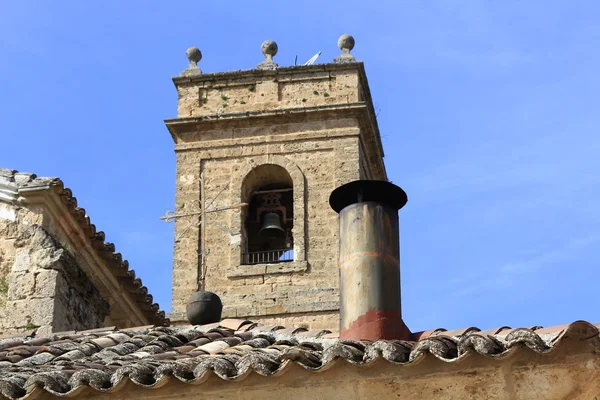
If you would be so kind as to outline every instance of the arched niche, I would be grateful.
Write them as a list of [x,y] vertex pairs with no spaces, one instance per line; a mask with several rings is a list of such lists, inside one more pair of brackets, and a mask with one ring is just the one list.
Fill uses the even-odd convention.
[[307,269],[305,242],[305,205],[305,185],[304,176],[299,168],[294,162],[283,156],[277,155],[268,155],[261,157],[255,157],[246,159],[243,165],[232,179],[232,194],[240,203],[247,203],[251,201],[252,195],[258,188],[283,188],[291,186],[292,191],[291,206],[293,249],[293,262],[283,263],[266,263],[247,265],[243,262],[242,254],[246,249],[246,241],[245,223],[248,216],[249,209],[245,207],[241,213],[232,213],[231,231],[239,235],[240,239],[231,243],[231,263],[233,268],[228,275],[231,277],[240,276],[259,275],[267,273],[281,273],[297,271],[303,271]]

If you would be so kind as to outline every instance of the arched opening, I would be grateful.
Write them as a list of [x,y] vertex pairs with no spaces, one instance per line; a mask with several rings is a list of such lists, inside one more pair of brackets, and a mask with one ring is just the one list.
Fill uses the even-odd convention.
[[293,236],[293,181],[286,169],[278,165],[272,164],[266,164],[254,168],[245,178],[242,185],[242,202],[249,204],[242,214],[243,219],[242,240],[242,264],[251,264],[274,263],[293,261],[294,257],[293,250],[294,245]]

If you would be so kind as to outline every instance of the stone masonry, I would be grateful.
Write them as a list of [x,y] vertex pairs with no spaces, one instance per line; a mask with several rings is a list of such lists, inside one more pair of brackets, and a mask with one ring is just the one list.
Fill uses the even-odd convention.
[[114,252],[114,244],[104,241],[104,233],[96,230],[83,208],[77,207],[77,201],[59,179],[39,177],[35,175],[7,169],[0,169],[0,335],[21,332],[33,332],[37,335],[70,330],[83,330],[115,325],[121,328],[151,324],[162,325],[168,323],[158,305],[152,303],[152,297],[119,253]]
[[108,303],[102,299],[98,291],[81,270],[72,256],[39,224],[42,220],[42,216],[25,209],[0,203],[0,333],[7,334],[34,330],[38,334],[77,329],[86,329],[103,326],[105,317],[110,313]]
[[[173,79],[178,93],[178,118],[165,121],[175,143],[176,161],[176,215],[185,214],[175,219],[175,241],[173,271],[173,305],[172,322],[184,322],[186,301],[196,289],[199,278],[201,231],[198,213],[201,202],[201,176],[204,175],[204,193],[207,208],[235,207],[208,215],[205,235],[206,289],[218,293],[224,304],[223,317],[250,318],[261,322],[312,328],[331,328],[338,325],[339,314],[338,229],[337,214],[328,206],[328,198],[334,188],[357,179],[387,179],[383,159],[383,152],[363,64],[358,61],[326,64],[208,74],[187,72]],[[244,241],[243,208],[236,206],[246,201],[245,194],[254,188],[244,188],[245,178],[258,167],[271,164],[283,167],[293,181],[293,218],[294,258],[293,262],[241,265],[241,255]]]
[[109,305],[100,295],[98,291],[76,263],[75,259],[52,238],[45,229],[38,225],[32,225],[25,229],[14,241],[14,257],[10,272],[4,275],[6,291],[0,311],[0,331],[6,334],[34,330],[38,335],[69,330],[81,330],[103,326],[105,317],[109,314]]

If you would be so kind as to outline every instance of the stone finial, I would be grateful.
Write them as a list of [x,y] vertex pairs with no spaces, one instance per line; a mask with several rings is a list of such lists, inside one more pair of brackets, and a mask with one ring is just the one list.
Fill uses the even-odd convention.
[[278,47],[275,41],[267,40],[262,43],[261,50],[265,58],[262,62],[258,64],[257,69],[270,70],[276,69],[279,65],[273,61],[273,57],[278,53]]
[[341,55],[333,61],[337,63],[356,62],[355,58],[349,52],[354,48],[355,44],[355,40],[351,35],[347,34],[342,34],[338,40],[338,46],[342,51]]
[[202,58],[202,54],[200,50],[195,47],[191,47],[186,50],[186,55],[189,61],[189,66],[185,70],[181,72],[180,76],[189,76],[198,75],[202,73],[201,69],[196,65]]

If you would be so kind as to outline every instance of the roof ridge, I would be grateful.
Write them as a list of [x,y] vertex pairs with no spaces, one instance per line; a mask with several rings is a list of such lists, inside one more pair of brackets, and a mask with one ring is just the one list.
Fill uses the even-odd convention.
[[28,187],[47,186],[48,184],[61,180],[57,177],[40,177],[33,173],[25,172],[21,172],[17,170],[4,168],[0,168],[0,180],[11,183],[14,183],[16,187],[22,188],[23,187]]

